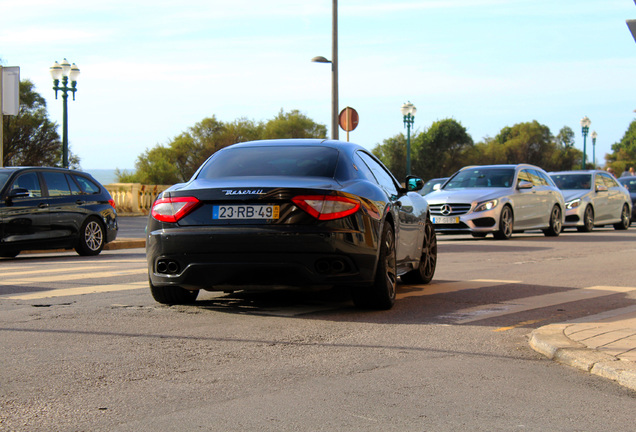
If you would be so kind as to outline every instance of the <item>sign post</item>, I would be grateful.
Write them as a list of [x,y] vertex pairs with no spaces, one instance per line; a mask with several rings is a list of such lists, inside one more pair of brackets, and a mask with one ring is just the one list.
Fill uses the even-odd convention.
[[340,112],[339,117],[339,124],[341,128],[347,132],[347,142],[349,142],[349,132],[355,129],[359,122],[359,118],[358,114],[356,110],[350,107],[346,107]]
[[19,111],[19,93],[20,71],[20,67],[4,67],[0,66],[0,167],[3,167],[4,154],[3,129],[4,115],[17,115]]

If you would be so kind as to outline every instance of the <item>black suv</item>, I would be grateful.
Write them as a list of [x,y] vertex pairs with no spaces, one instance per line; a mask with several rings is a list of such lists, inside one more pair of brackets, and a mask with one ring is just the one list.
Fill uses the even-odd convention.
[[81,255],[98,255],[106,243],[115,240],[118,228],[115,204],[108,191],[90,175],[80,171],[57,168],[35,167],[0,167],[0,257],[16,257],[21,250],[73,248]]

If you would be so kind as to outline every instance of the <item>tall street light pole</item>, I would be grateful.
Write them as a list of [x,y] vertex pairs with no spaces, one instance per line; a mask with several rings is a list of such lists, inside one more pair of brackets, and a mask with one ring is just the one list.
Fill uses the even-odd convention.
[[55,62],[50,68],[50,72],[53,79],[55,94],[57,100],[58,91],[62,91],[63,105],[63,135],[62,139],[63,149],[63,167],[67,169],[69,165],[68,156],[68,91],[72,92],[73,96],[73,100],[75,100],[75,96],[77,81],[80,71],[78,67],[73,63],[72,65],[65,59],[60,63]]
[[339,124],[338,120],[339,112],[338,107],[339,103],[338,98],[338,25],[337,0],[332,0],[332,59],[331,61],[322,56],[319,56],[312,58],[312,62],[327,63],[331,63],[332,69],[332,80],[331,111],[331,137],[335,140],[339,139]]
[[407,128],[407,141],[406,164],[406,175],[411,175],[411,159],[410,136],[410,130],[414,122],[414,117],[417,110],[415,106],[410,102],[409,102],[402,105],[401,110],[403,117],[404,126]]
[[598,135],[594,130],[591,134],[593,149],[593,160],[594,168],[595,170],[597,166],[596,163],[595,152],[595,148],[596,142]]
[[584,139],[583,154],[582,169],[585,170],[586,168],[586,138],[588,134],[590,125],[591,125],[591,120],[586,116],[581,119],[580,123],[582,128],[582,134]]

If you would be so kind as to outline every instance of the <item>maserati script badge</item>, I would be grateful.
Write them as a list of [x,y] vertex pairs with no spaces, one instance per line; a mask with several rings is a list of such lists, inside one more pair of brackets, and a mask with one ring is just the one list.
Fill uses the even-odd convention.
[[226,196],[229,195],[261,195],[266,193],[261,189],[255,190],[246,189],[244,190],[222,190],[222,192],[224,192]]

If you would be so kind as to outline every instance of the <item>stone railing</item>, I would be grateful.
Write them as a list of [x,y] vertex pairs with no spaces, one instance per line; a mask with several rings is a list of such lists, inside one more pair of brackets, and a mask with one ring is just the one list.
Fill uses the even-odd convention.
[[115,183],[105,185],[105,187],[111,195],[115,202],[117,211],[119,215],[147,215],[150,211],[152,204],[159,193],[171,186],[169,185],[146,185],[135,183]]

